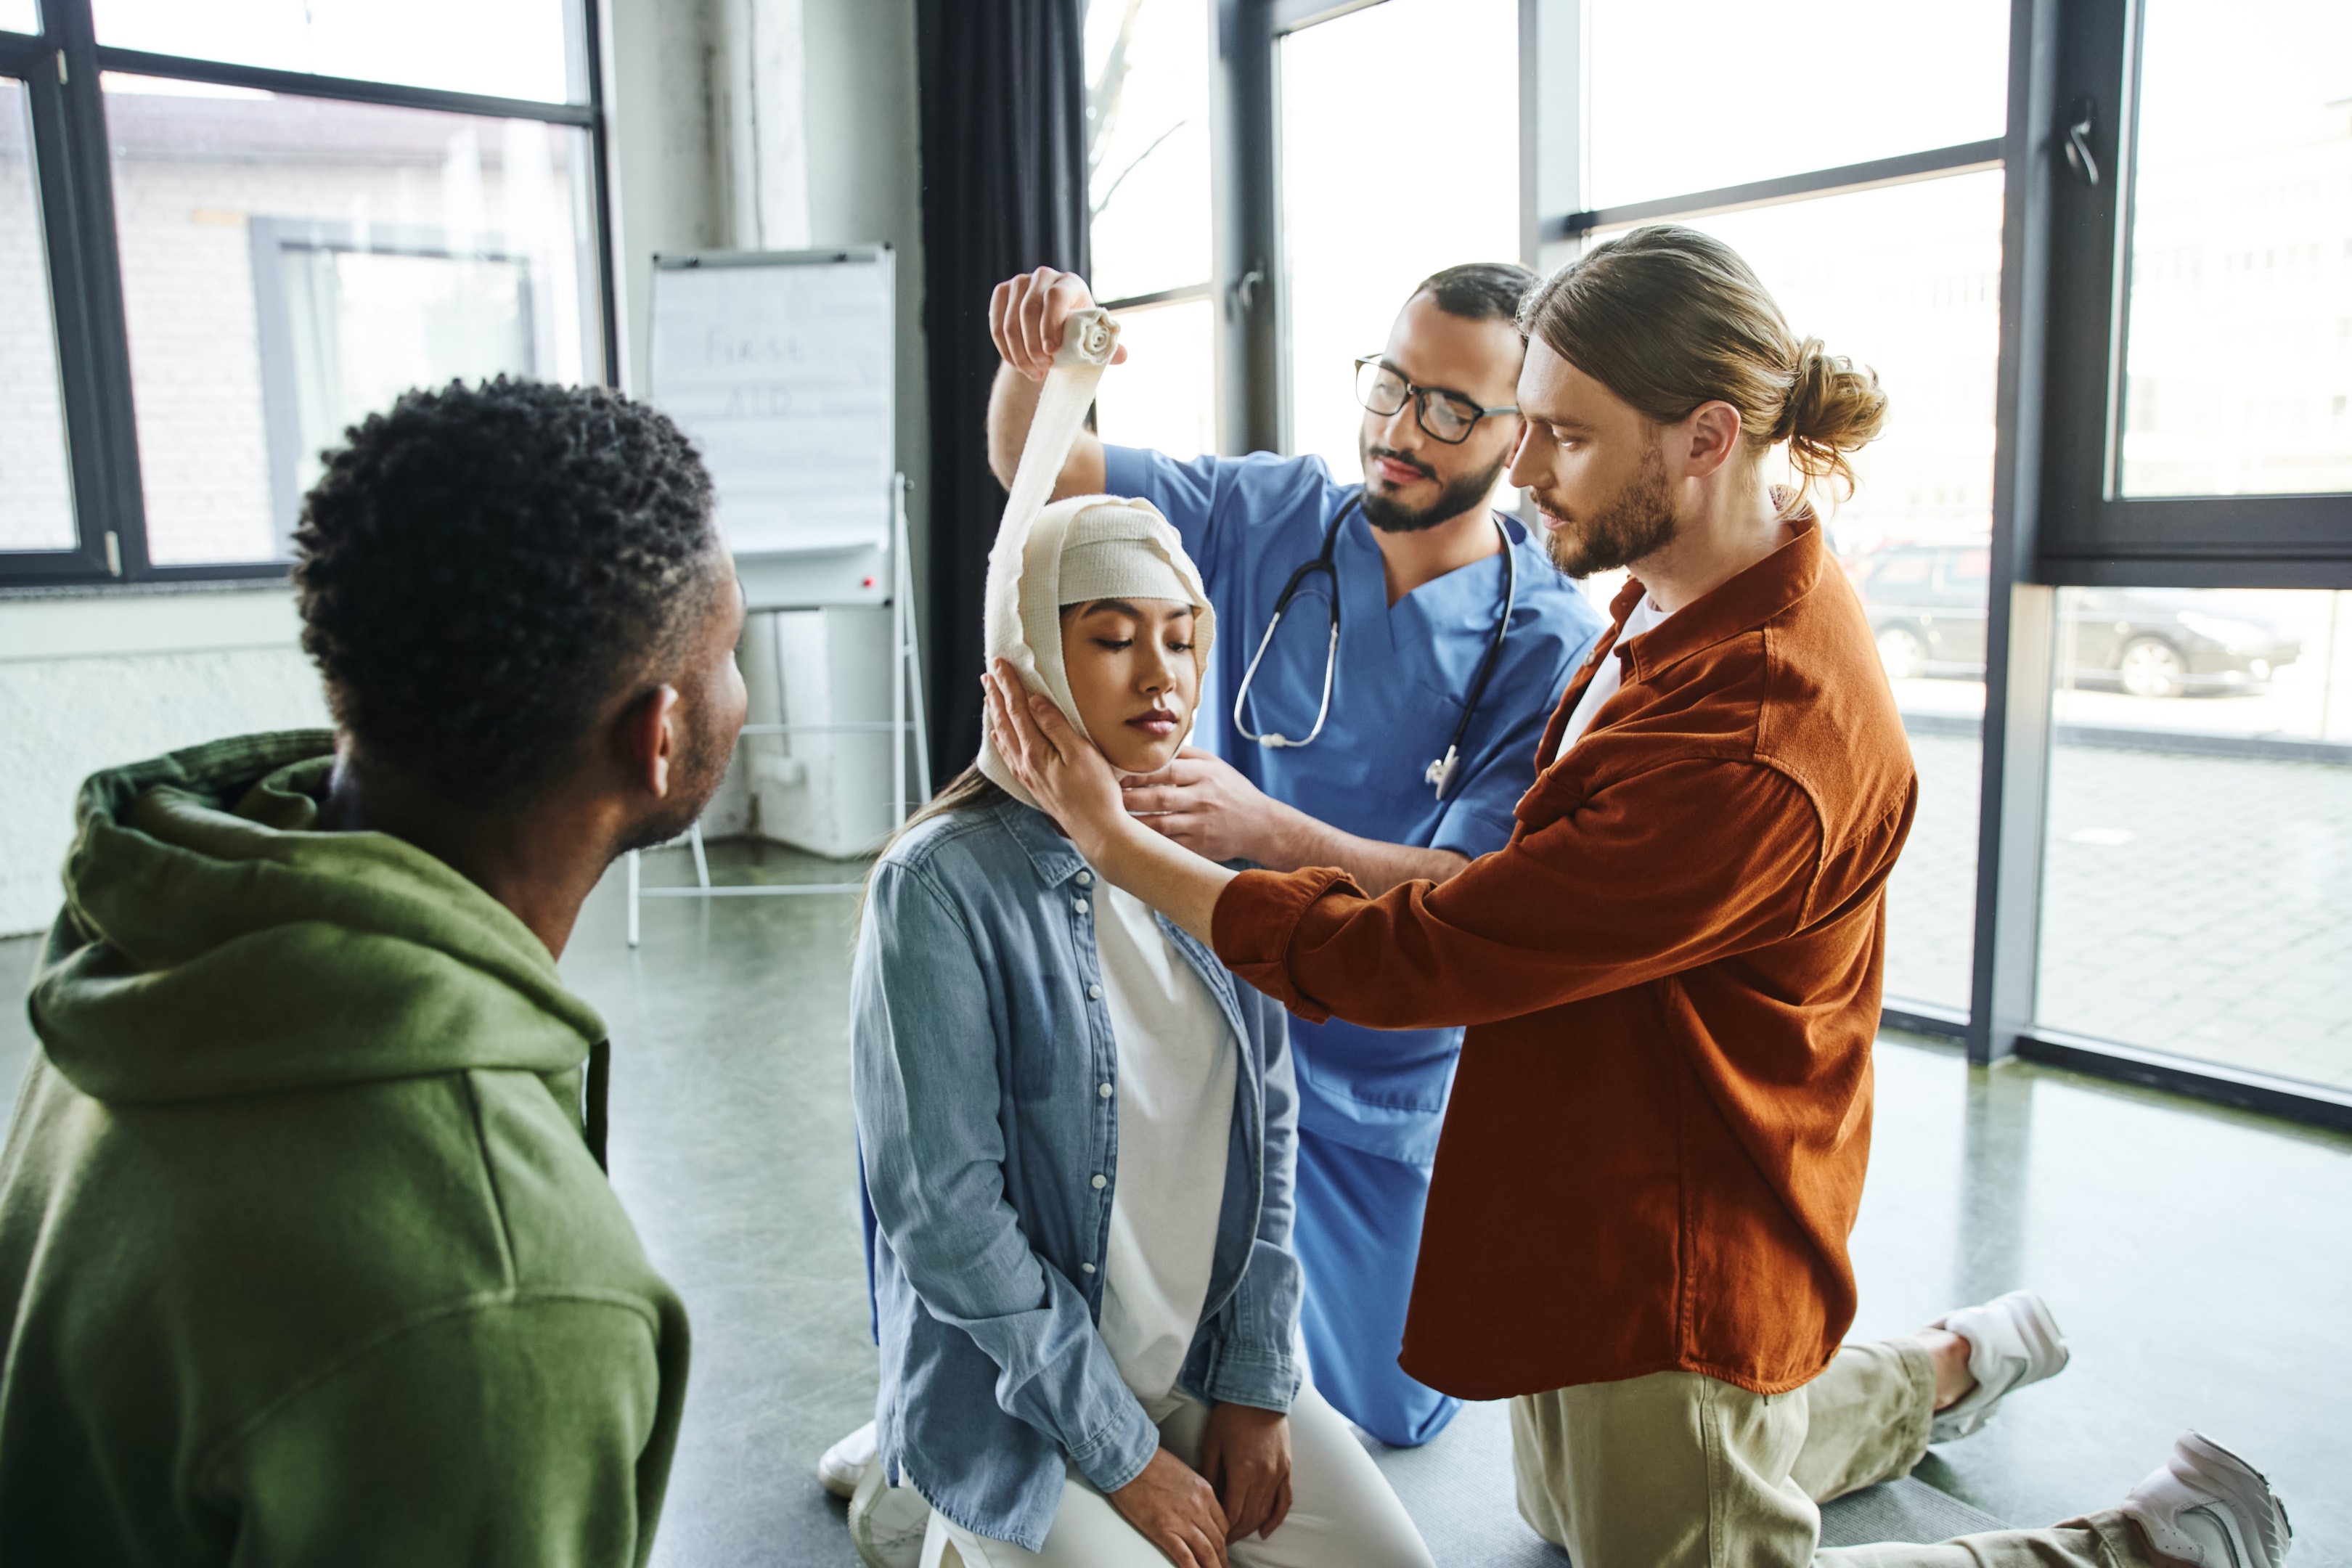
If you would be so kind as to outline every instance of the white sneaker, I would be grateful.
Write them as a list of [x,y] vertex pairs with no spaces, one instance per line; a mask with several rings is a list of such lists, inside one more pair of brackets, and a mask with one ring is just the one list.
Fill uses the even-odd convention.
[[851,1540],[862,1561],[872,1568],[919,1568],[930,1510],[924,1498],[911,1486],[890,1487],[886,1479],[884,1467],[877,1458],[868,1462],[850,1502],[847,1520]]
[[2055,1375],[2069,1363],[2070,1352],[2047,1304],[2033,1291],[2018,1289],[1980,1305],[1955,1310],[1929,1326],[1959,1334],[1969,1345],[1969,1369],[1977,1383],[1966,1396],[1932,1416],[1929,1441],[1948,1442],[1974,1434],[1996,1413],[2002,1398],[2020,1388]]
[[869,1421],[829,1447],[817,1463],[817,1476],[825,1491],[845,1500],[854,1496],[866,1468],[876,1458],[877,1448],[876,1423]]
[[2293,1531],[2283,1502],[2272,1492],[2264,1478],[2240,1458],[2193,1430],[2178,1438],[2172,1457],[2129,1494],[2120,1511],[2141,1527],[2157,1552],[2209,1568],[2276,1568],[2286,1560]]

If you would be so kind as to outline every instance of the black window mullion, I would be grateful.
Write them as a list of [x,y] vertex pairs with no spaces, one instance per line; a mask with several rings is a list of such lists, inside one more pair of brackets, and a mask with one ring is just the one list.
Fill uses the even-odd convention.
[[1281,450],[1286,422],[1283,343],[1277,148],[1278,112],[1272,0],[1214,0],[1215,41],[1211,89],[1213,199],[1216,208],[1214,284],[1222,301],[1221,342],[1217,363],[1219,449],[1229,455]]
[[71,277],[52,275],[62,321],[70,292],[78,351],[67,356],[70,374],[82,383],[79,397],[69,395],[77,487],[89,479],[88,501],[77,500],[85,538],[101,550],[102,576],[137,582],[150,574],[114,211],[111,163],[89,0],[43,0],[43,16],[60,43],[68,69],[59,89],[60,129],[54,165],[73,246]]
[[54,46],[0,53],[0,75],[21,84],[26,91],[31,138],[32,177],[43,238],[44,263],[49,274],[49,300],[75,541],[69,549],[0,552],[0,582],[64,583],[107,576],[103,529],[84,500],[99,479],[88,444],[78,437],[78,415],[86,379],[77,374],[78,316],[71,299],[75,247],[57,158],[60,112]]
[[613,244],[611,183],[613,156],[604,98],[603,7],[598,0],[580,0],[574,14],[583,31],[581,38],[582,63],[586,79],[595,268],[600,295],[599,303],[604,384],[616,389],[621,385],[621,331],[618,293],[622,260]]
[[1766,178],[1737,185],[1649,199],[1612,207],[1543,217],[1538,221],[1538,241],[1551,243],[1637,224],[1675,221],[1831,195],[1843,194],[1937,178],[2000,166],[2005,151],[2002,138],[1992,139],[1899,154],[1859,163]]
[[50,63],[56,47],[40,37],[0,32],[0,75],[23,80],[29,78],[37,68],[53,68]]
[[352,79],[230,62],[165,55],[110,46],[97,48],[97,68],[129,74],[191,80],[299,97],[326,99],[494,119],[530,119],[583,128],[591,128],[596,116],[593,105],[559,103]]
[[[77,544],[68,552],[12,552],[0,557],[0,582],[21,584],[97,583],[131,577],[144,538],[134,517],[125,525],[123,477],[115,426],[116,378],[128,384],[114,273],[102,126],[93,142],[85,109],[95,104],[96,71],[90,49],[87,0],[46,0],[44,37],[26,44],[11,39],[0,63],[25,83],[32,124],[32,151],[42,226]],[[91,169],[99,177],[100,212],[92,213]]]

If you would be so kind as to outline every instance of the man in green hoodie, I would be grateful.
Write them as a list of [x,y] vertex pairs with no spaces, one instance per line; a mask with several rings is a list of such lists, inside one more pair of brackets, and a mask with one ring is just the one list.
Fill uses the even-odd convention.
[[746,705],[732,654],[743,611],[701,463],[668,420],[614,394],[502,380],[410,395],[353,430],[306,503],[294,579],[338,729],[230,739],[95,776],[82,789],[66,892],[29,1003],[39,1041],[0,1161],[0,1558],[11,1564],[635,1564],[648,1557],[684,1395],[688,1326],[601,1172],[603,1022],[556,971],[583,900],[616,854],[670,837],[694,820],[722,773]]

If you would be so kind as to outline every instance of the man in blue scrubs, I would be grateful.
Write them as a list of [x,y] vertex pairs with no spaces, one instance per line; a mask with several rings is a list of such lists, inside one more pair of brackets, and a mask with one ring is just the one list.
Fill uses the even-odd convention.
[[[1513,405],[1524,346],[1514,316],[1535,275],[1511,264],[1469,264],[1435,274],[1406,300],[1382,352],[1360,366],[1361,485],[1339,483],[1318,457],[1171,458],[1080,436],[1055,492],[1147,498],[1168,517],[1200,568],[1221,625],[1202,734],[1165,773],[1129,783],[1129,809],[1214,859],[1245,858],[1275,869],[1338,865],[1374,894],[1406,879],[1441,880],[1508,841],[1546,719],[1604,621],[1522,528],[1487,505],[1523,428]],[[1459,1029],[1386,1032],[1290,1021],[1301,1099],[1295,1245],[1307,1279],[1303,1327],[1315,1384],[1331,1404],[1385,1443],[1419,1445],[1444,1427],[1459,1404],[1408,1377],[1397,1364],[1432,1162],[1462,1037]],[[1003,359],[988,411],[992,467],[1009,486],[1066,315],[1094,302],[1076,276],[1044,268],[998,286],[991,321]],[[1433,782],[1489,651],[1494,660],[1441,797]],[[1271,641],[1264,642],[1286,582],[1321,552],[1332,525],[1332,572],[1305,576]],[[1310,742],[1266,746],[1249,734],[1303,740],[1315,731],[1329,660],[1329,710]],[[1517,574],[1507,633],[1496,647],[1507,587],[1506,548]],[[1330,596],[1336,580],[1342,630],[1332,658]],[[1263,641],[1238,725],[1234,702]]]

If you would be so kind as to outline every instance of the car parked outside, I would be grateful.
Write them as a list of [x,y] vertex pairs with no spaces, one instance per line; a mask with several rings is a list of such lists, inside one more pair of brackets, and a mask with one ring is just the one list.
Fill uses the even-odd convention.
[[[2071,658],[2074,684],[2116,687],[2131,695],[2155,699],[2258,690],[2266,687],[2276,670],[2301,657],[2301,637],[2256,613],[2216,612],[2208,597],[2179,589],[2089,588],[2064,594],[2060,654]],[[1983,545],[1895,544],[1849,559],[1845,565],[1863,599],[1882,658],[1891,679],[1930,678],[1981,679],[1986,666],[1990,548]]]

